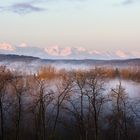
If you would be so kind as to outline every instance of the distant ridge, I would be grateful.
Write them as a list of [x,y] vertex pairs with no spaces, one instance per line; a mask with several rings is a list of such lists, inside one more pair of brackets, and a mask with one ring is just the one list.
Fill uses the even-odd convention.
[[[140,61],[140,58],[132,58],[128,59],[112,59],[108,60],[100,59],[41,59],[44,60],[59,61],[82,61],[80,60],[84,61],[82,60],[87,61],[107,61],[105,62],[110,61],[115,61],[113,62],[117,61],[115,62],[129,61]],[[32,59],[30,60],[36,59],[40,59],[42,58],[31,56],[22,55],[10,54],[0,54],[0,60],[3,59],[8,59],[12,58],[13,59]]]
[[0,61],[8,60],[15,61],[13,60],[19,61],[23,61],[28,60],[29,61],[39,59],[41,58],[30,56],[19,55],[7,54],[0,54]]
[[41,66],[53,65],[54,66],[58,68],[78,69],[85,68],[83,69],[89,68],[96,67],[116,67],[120,68],[127,67],[140,67],[140,58],[128,59],[116,59],[108,60],[84,59],[42,59],[38,57],[28,56],[22,55],[4,54],[0,54],[0,65],[4,65],[10,69],[14,70],[27,71],[34,71],[32,72],[39,70]]

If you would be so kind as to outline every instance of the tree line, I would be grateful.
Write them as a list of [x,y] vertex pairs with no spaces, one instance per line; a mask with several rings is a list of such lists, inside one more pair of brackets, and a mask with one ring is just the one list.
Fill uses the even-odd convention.
[[124,87],[122,85],[121,78],[119,70],[115,70],[119,78],[115,88],[110,87],[110,91],[106,91],[106,86],[109,80],[105,69],[101,68],[96,68],[88,70],[77,70],[73,71],[61,70],[56,70],[53,66],[42,67],[37,74],[24,75],[17,72],[12,72],[2,65],[0,68],[0,139],[3,140],[64,140],[132,140],[140,140],[140,98],[130,98]]

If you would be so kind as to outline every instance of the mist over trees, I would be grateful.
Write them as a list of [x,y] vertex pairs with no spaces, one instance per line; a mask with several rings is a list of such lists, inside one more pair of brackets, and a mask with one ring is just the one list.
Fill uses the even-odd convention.
[[[140,79],[140,71],[138,68],[134,69],[118,69],[114,68],[110,69],[100,68],[95,68],[88,70],[74,70],[68,71],[64,69],[58,70],[54,67],[50,66],[46,67],[41,67],[37,74],[23,74],[13,71],[8,70],[6,67],[2,66],[0,68],[0,139],[3,140],[70,140],[140,140],[140,96],[136,98],[131,98],[122,84],[122,80],[132,80],[139,83]],[[106,86],[108,85],[109,81],[117,78],[118,82],[115,87],[110,87],[110,91],[106,90]]]

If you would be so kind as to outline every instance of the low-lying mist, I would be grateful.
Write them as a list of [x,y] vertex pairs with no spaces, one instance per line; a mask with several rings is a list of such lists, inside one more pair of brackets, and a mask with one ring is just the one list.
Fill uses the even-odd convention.
[[90,139],[99,140],[139,140],[140,122],[140,71],[138,67],[130,68],[98,67],[70,68],[70,69],[58,67],[52,65],[42,66],[35,72],[24,72],[24,66],[20,65],[19,69],[9,69],[9,67],[3,66],[0,67],[0,140],[29,140],[33,139],[40,140],[67,140],[65,139],[74,140],[92,140]]

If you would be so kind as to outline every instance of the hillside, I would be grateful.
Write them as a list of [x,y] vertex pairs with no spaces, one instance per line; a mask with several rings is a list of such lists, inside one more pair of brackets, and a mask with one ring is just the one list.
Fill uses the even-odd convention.
[[36,71],[42,66],[52,65],[57,67],[58,68],[76,69],[81,68],[89,68],[97,66],[110,67],[131,67],[140,66],[140,60],[139,58],[135,59],[111,60],[104,60],[86,59],[81,60],[73,59],[41,59],[37,57],[28,56],[20,55],[8,55],[0,54],[0,65],[4,65],[8,67],[9,69],[23,71],[28,71],[32,72]]

